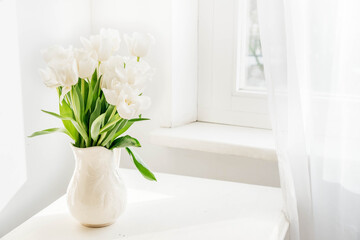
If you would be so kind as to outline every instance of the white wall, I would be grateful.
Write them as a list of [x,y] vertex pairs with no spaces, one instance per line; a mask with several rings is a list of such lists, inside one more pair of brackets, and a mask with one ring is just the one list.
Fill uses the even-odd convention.
[[[59,126],[60,122],[42,113],[39,109],[45,109],[57,111],[57,98],[56,91],[45,87],[38,74],[38,68],[44,66],[40,54],[40,50],[56,43],[66,45],[77,42],[80,35],[88,35],[90,31],[90,5],[88,0],[79,0],[75,1],[69,0],[56,1],[40,0],[17,0],[17,12],[21,79],[23,107],[24,127],[25,135],[30,135],[33,131],[44,129],[48,127]],[[18,142],[25,141],[26,164],[27,178],[25,182],[0,213],[0,237],[38,211],[46,206],[65,192],[67,184],[72,173],[73,163],[72,155],[69,148],[69,139],[61,135],[50,135],[31,139],[25,137]],[[3,86],[1,91],[10,91],[5,88],[7,79],[2,79]],[[0,65],[0,72],[6,71],[5,67]],[[7,33],[1,32],[1,38],[6,37]],[[6,128],[17,127],[14,121],[14,126],[1,126]],[[1,102],[1,104],[11,104],[11,99],[7,102]],[[0,159],[2,161],[9,161],[9,159]]]
[[[93,0],[90,4],[88,0],[73,1],[69,0],[56,1],[38,0],[29,1],[18,0],[18,16],[20,51],[21,78],[23,97],[24,132],[28,135],[37,130],[60,125],[58,121],[41,113],[39,109],[48,109],[57,112],[57,99],[55,91],[47,89],[42,83],[37,72],[39,67],[43,66],[39,50],[55,43],[63,45],[78,43],[79,36],[87,36],[90,31],[96,32],[102,27],[112,27],[128,33],[135,31],[148,32],[154,35],[157,40],[156,44],[150,52],[147,61],[156,68],[156,76],[146,92],[152,99],[152,109],[144,115],[151,117],[152,121],[138,123],[128,132],[141,141],[143,148],[138,151],[151,168],[155,171],[221,179],[251,183],[278,186],[277,164],[273,162],[266,162],[254,159],[243,159],[238,157],[186,150],[166,148],[154,145],[149,142],[149,132],[153,129],[160,127],[169,111],[169,104],[172,75],[172,11],[177,10],[172,7],[172,1],[166,0]],[[26,140],[27,181],[0,214],[0,237],[8,231],[50,203],[65,192],[73,170],[73,159],[69,146],[69,139],[61,135],[49,135]],[[123,152],[122,167],[134,167],[127,155]],[[120,51],[125,52],[124,48]]]

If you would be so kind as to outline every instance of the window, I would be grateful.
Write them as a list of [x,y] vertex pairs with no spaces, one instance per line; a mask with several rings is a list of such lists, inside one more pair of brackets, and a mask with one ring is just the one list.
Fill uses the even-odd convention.
[[[243,21],[242,31],[241,27],[237,29],[238,33],[238,38],[236,44],[241,45],[244,41],[244,47],[239,47],[237,53],[240,59],[237,63],[238,71],[236,79],[237,83],[237,91],[248,90],[260,91],[264,91],[265,89],[264,67],[263,64],[262,53],[258,20],[256,0],[248,0],[243,2],[248,3],[242,5],[238,9],[238,14],[237,19],[239,22]],[[242,62],[241,57],[244,57]]]
[[270,124],[268,112],[263,63],[258,23],[256,0],[230,0],[226,1],[218,0],[199,0],[199,66],[198,73],[199,77],[198,98],[198,120],[201,121],[261,128],[270,128]]

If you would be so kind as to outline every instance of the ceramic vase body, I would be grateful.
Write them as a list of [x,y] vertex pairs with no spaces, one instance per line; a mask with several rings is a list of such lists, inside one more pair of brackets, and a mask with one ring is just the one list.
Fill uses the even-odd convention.
[[126,190],[119,173],[120,153],[120,149],[109,150],[103,147],[77,148],[72,147],[75,158],[75,170],[67,190],[67,201],[68,207],[72,216],[85,226],[90,227],[102,227],[110,225],[115,222],[125,209],[126,203]]

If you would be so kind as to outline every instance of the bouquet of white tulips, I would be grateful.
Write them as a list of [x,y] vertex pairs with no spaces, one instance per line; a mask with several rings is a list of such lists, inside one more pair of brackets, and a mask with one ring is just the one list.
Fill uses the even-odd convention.
[[57,132],[65,133],[74,141],[73,146],[80,148],[85,148],[95,146],[101,146],[111,150],[115,148],[125,148],[144,177],[150,180],[156,180],[153,174],[130,147],[141,147],[138,140],[128,135],[122,135],[134,122],[148,120],[141,115],[142,111],[148,108],[150,104],[150,98],[143,95],[146,83],[152,78],[154,71],[143,58],[147,55],[149,47],[154,41],[152,35],[135,33],[131,36],[123,35],[131,56],[124,57],[115,54],[119,48],[121,40],[118,31],[110,29],[102,29],[99,35],[92,36],[88,39],[80,38],[83,48],[77,49],[70,47],[66,49],[60,46],[54,46],[42,52],[43,58],[47,65],[47,69],[41,69],[40,73],[46,86],[57,89],[59,97],[59,114],[42,110],[44,112],[62,120],[64,128],[51,128],[33,133],[30,137]]

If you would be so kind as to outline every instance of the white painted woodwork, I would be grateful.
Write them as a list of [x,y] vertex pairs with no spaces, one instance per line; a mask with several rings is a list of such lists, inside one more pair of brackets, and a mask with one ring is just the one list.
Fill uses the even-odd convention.
[[264,160],[277,161],[276,153],[273,135],[271,130],[251,128],[241,127],[228,125],[200,122],[197,122],[174,128],[160,128],[155,130],[150,133],[151,143],[159,145],[169,147],[202,151],[223,154],[259,159]]
[[244,43],[246,39],[247,30],[245,25],[246,17],[244,13],[246,0],[199,0],[199,35],[198,56],[199,60],[198,71],[198,121],[218,123],[250,127],[270,129],[271,127],[268,110],[267,95],[264,93],[246,91],[236,92],[235,83],[239,75],[243,75],[244,67],[245,62],[241,58]]
[[50,239],[94,240],[126,239],[133,240],[175,240],[179,239],[216,240],[220,239],[233,240],[243,239],[250,240],[284,240],[289,226],[282,213],[282,198],[281,190],[276,188],[182,176],[157,173],[158,182],[150,182],[143,179],[138,171],[121,169],[121,173],[128,188],[128,206],[125,212],[115,224],[105,228],[92,229],[84,227],[71,217],[67,210],[64,196],[34,216],[4,237],[3,240],[46,240]]

